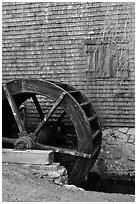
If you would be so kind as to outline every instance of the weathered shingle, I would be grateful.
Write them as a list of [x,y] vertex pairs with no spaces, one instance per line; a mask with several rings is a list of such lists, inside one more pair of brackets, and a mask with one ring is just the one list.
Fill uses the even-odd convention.
[[[50,79],[69,83],[82,91],[89,97],[99,114],[103,126],[134,126],[134,88],[135,84],[134,79],[135,74],[134,55],[135,14],[135,6],[133,2],[77,2],[24,2],[3,2],[2,7],[2,43],[3,49],[2,55],[3,77],[3,81],[5,81],[16,78],[25,78],[32,77]],[[98,38],[101,39],[105,36],[114,40],[117,37],[128,40],[129,59],[130,77],[127,81],[117,78],[111,79],[107,78],[93,79],[91,75],[87,71],[87,66],[86,47],[83,41],[87,38],[96,37],[96,33],[99,33]]]

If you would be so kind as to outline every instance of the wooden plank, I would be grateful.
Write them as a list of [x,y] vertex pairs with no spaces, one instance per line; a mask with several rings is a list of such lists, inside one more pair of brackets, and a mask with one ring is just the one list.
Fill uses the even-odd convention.
[[43,150],[45,151],[39,150],[27,150],[23,151],[10,149],[3,149],[2,152],[2,162],[16,163],[31,164],[38,164],[42,165],[47,164],[52,164],[54,159],[54,152],[50,150]]
[[14,117],[20,132],[24,132],[27,133],[24,125],[20,115],[19,111],[17,107],[14,99],[10,93],[6,84],[3,84],[3,88],[5,92],[5,94],[6,96],[12,111]]

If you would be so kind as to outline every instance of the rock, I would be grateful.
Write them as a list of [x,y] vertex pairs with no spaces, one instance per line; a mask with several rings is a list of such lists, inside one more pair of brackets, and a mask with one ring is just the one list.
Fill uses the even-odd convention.
[[132,172],[132,175],[136,174],[135,173],[135,128],[121,127],[123,128],[106,128],[103,132],[104,137],[102,141],[101,150],[99,156],[92,169],[102,177],[106,179],[113,176],[117,179],[117,178],[124,179],[129,179],[129,172]]
[[63,181],[62,177],[60,177],[56,179],[55,178],[54,183],[55,183],[59,185],[63,185]]
[[106,159],[111,159],[114,160],[112,159],[116,160],[122,158],[122,148],[117,145],[108,145],[110,146],[106,146],[105,149],[104,156],[105,154]]
[[128,144],[124,145],[123,149],[123,153],[124,157],[125,157],[130,160],[133,161],[135,160],[135,146],[133,144],[127,143]]
[[119,145],[121,145],[121,147],[127,142],[128,136],[128,135],[121,132],[119,135]]
[[65,167],[61,166],[59,170],[58,171],[62,177],[63,175],[66,176],[67,175],[67,171]]
[[54,184],[55,183],[59,185],[69,184],[68,183],[68,177],[66,176],[62,176],[54,180]]
[[122,145],[123,147],[123,143],[124,145],[127,141],[128,137],[128,135],[118,131],[115,132],[115,133],[107,138],[107,144],[114,145]]
[[135,182],[135,171],[129,170],[129,172],[128,173],[132,181]]
[[74,185],[69,185],[67,184],[63,186],[69,190],[76,191],[80,190],[84,191],[84,189],[77,187]]
[[106,139],[109,134],[110,136],[110,134],[112,130],[110,129],[106,129],[102,131],[102,139],[106,140],[104,139]]
[[114,145],[118,144],[119,140],[118,137],[110,136],[107,138],[107,144],[109,144],[112,145],[110,144]]
[[105,171],[106,173],[107,167],[105,161],[103,158],[99,158],[97,162],[97,165],[100,173],[103,174]]
[[124,174],[124,171],[126,173],[127,171],[127,175],[129,171],[135,171],[135,161],[129,160],[125,157],[123,158],[122,158],[119,164]]
[[31,170],[34,175],[37,175],[41,178],[48,175],[47,171],[41,170],[34,169],[36,170],[33,169]]
[[127,140],[128,143],[133,143],[134,145],[135,137],[134,135],[129,135],[129,136]]
[[123,128],[119,128],[119,131],[126,134],[129,128],[125,127]]
[[135,135],[135,128],[130,128],[127,133],[128,134],[136,136]]
[[51,171],[52,172],[48,172],[48,176],[53,179],[59,178],[60,177],[60,173],[59,172]]
[[62,166],[61,165],[58,171],[51,171],[48,173],[49,179],[50,180],[54,182],[56,184],[61,185],[68,184],[68,177],[66,168]]

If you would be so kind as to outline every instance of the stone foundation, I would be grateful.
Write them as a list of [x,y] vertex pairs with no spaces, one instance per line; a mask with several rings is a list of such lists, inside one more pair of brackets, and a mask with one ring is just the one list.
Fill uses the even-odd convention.
[[28,165],[30,166],[23,165],[26,167],[30,168],[33,173],[34,174],[41,178],[46,177],[48,177],[50,181],[51,181],[59,185],[63,185],[68,184],[68,177],[67,170],[64,166],[60,166],[60,164],[58,163],[54,163],[50,165]]
[[103,130],[102,146],[99,157],[94,166],[91,172],[95,172],[99,174],[101,178],[108,179],[114,179],[127,180],[134,181],[135,177],[135,128],[130,128],[124,127],[126,128],[108,128]]

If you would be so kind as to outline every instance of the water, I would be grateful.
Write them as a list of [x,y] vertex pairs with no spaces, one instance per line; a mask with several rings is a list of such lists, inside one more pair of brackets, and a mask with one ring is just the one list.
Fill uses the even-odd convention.
[[91,191],[103,192],[108,193],[115,193],[130,194],[135,195],[135,183],[134,181],[116,180],[111,179],[107,180],[100,178],[100,176],[99,175],[95,173],[91,173],[88,177],[86,181],[82,181],[84,182],[80,186],[86,190]]

